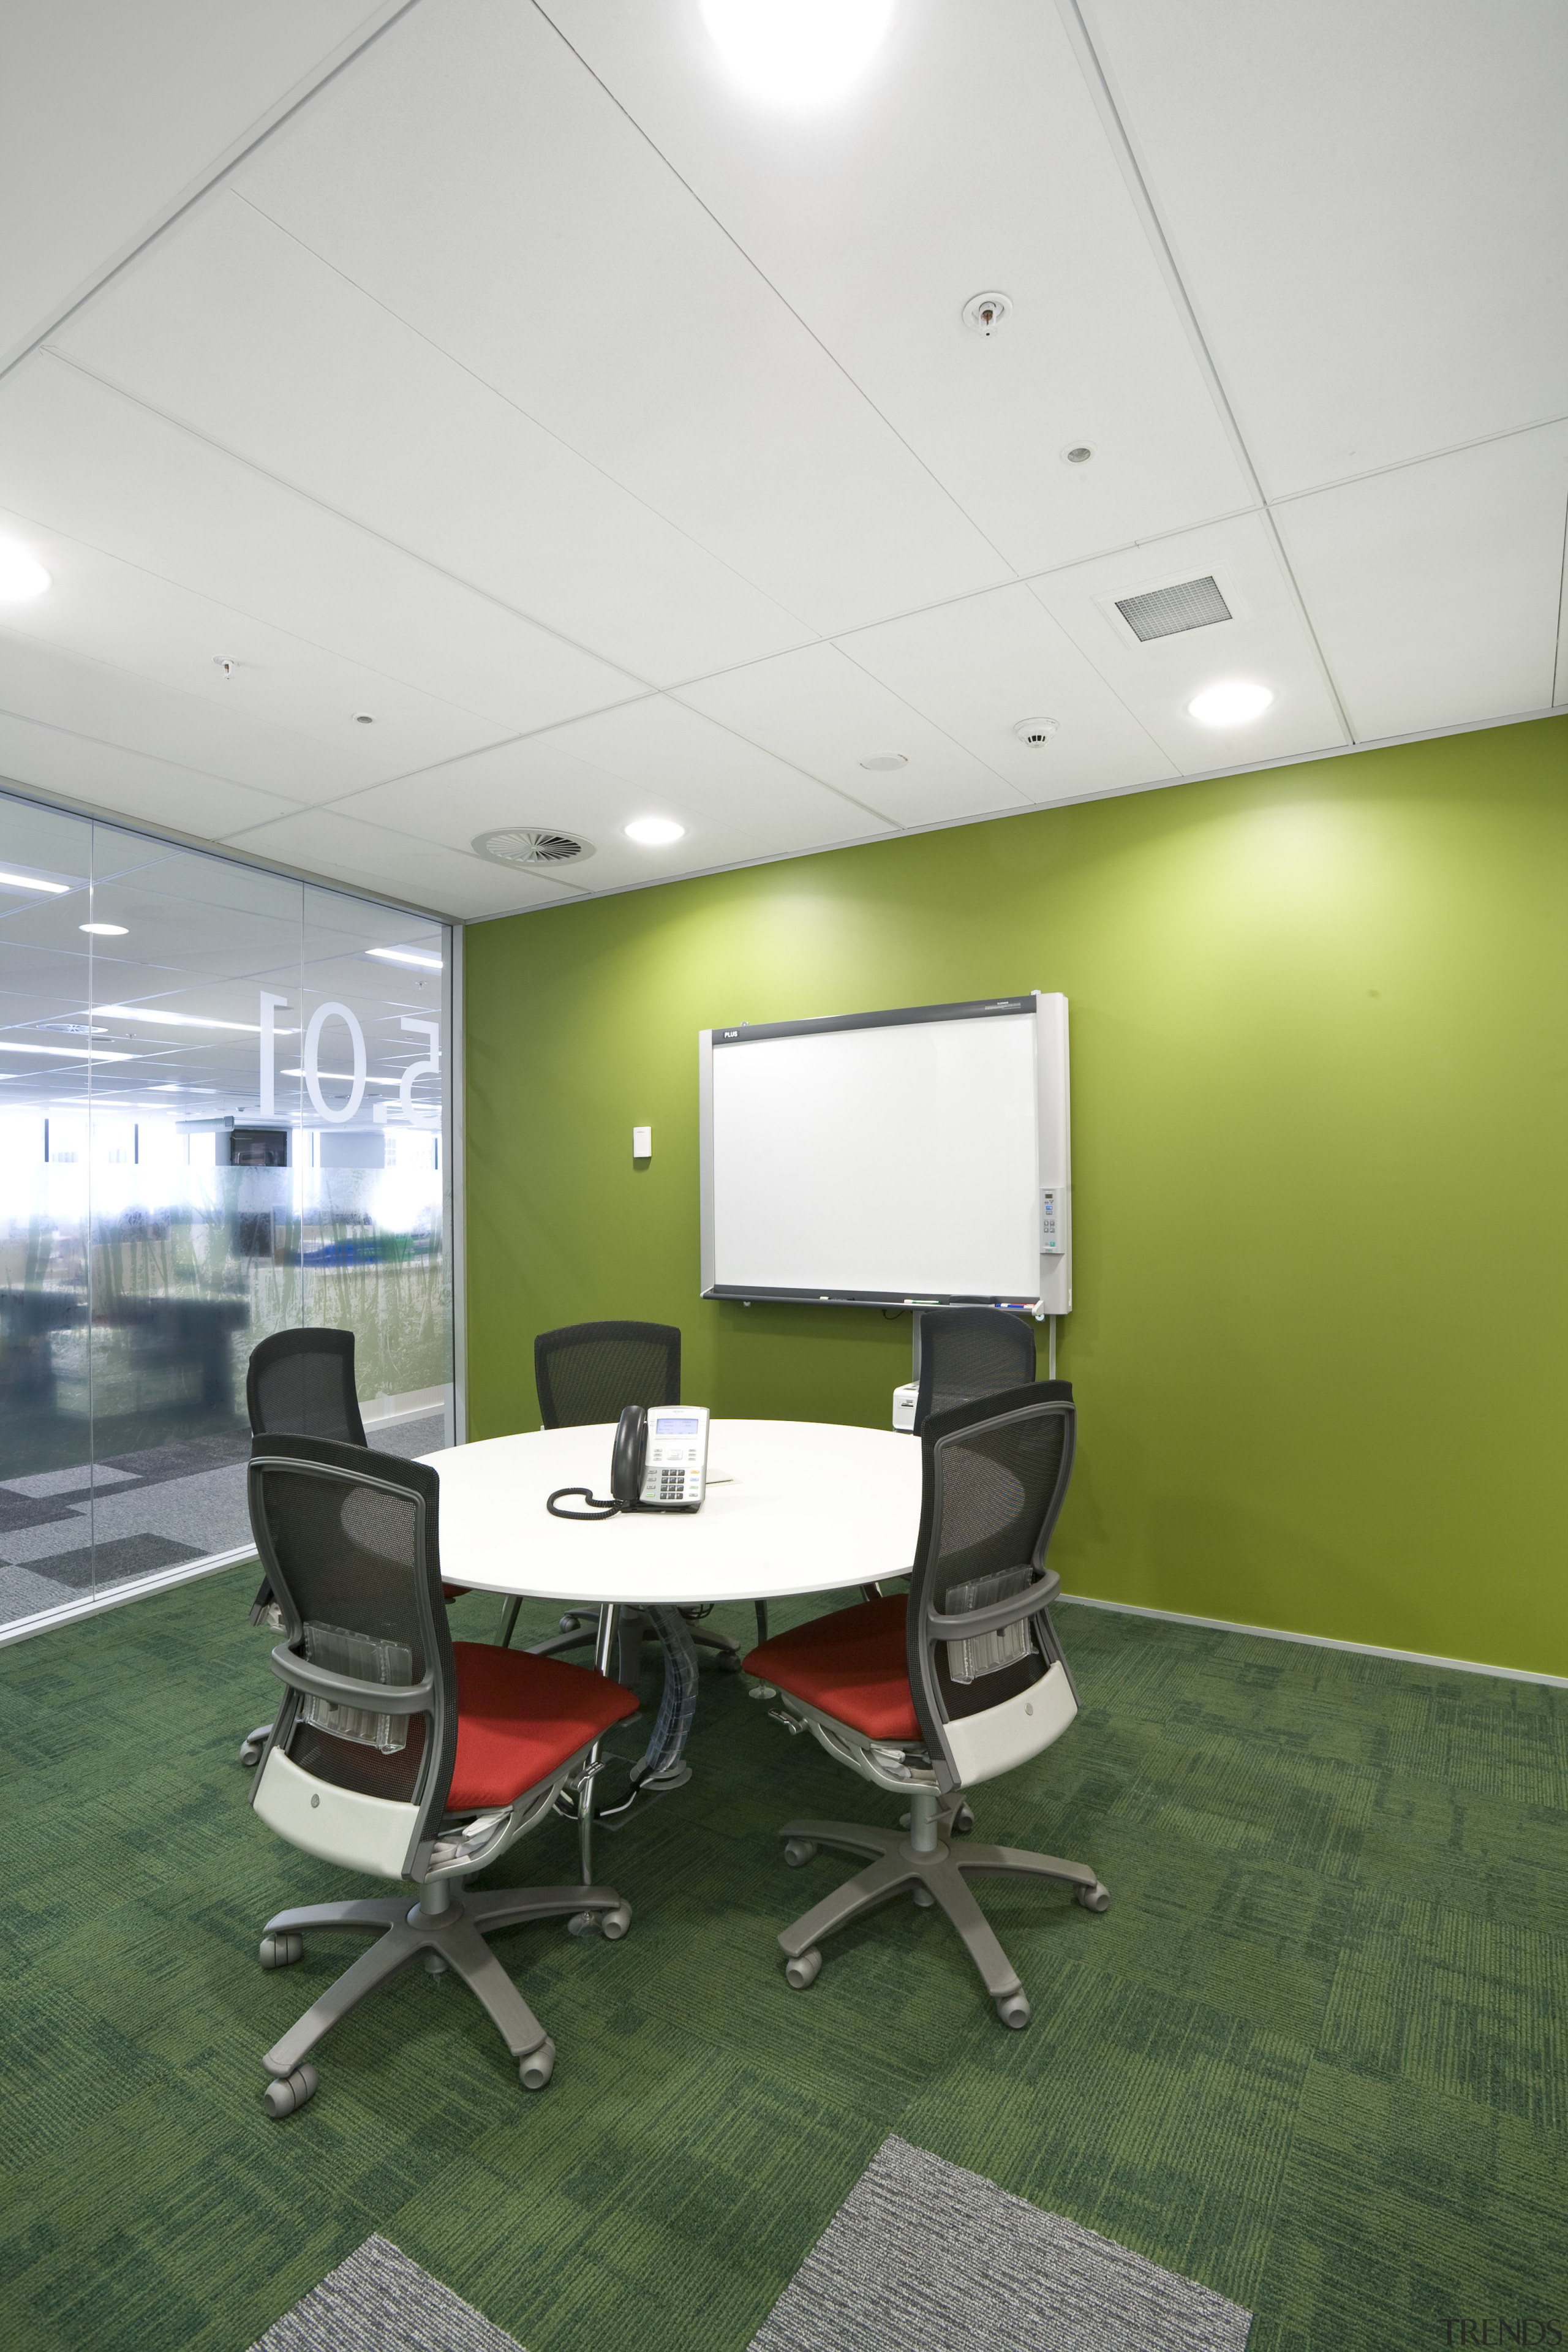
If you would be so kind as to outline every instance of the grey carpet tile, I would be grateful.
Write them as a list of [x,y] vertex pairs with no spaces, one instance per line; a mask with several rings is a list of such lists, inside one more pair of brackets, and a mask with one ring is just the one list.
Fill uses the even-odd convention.
[[997,2188],[981,2177],[889,2136],[752,2342],[751,2352],[1244,2352],[1251,2315],[1210,2289],[1163,2269],[1120,2244]]
[[4,1491],[34,1500],[61,1497],[114,1486],[135,1475],[105,1463],[89,1464],[21,1475],[0,1482]]
[[372,1448],[410,1459],[443,1448],[445,1442],[444,1414],[437,1411],[385,1425],[372,1423],[367,1428],[367,1438]]
[[164,1444],[104,1456],[106,1464],[144,1483],[161,1482],[247,1461],[250,1444],[248,1427],[241,1423],[231,1431],[169,1441]]
[[69,1502],[57,1498],[36,1500],[0,1491],[0,1543],[8,1532],[63,1522],[74,1522],[79,1515]]
[[249,2352],[523,2352],[515,2338],[498,2328],[384,2238],[374,2234],[268,2329]]
[[56,1587],[53,1606],[68,1593],[82,1593],[204,1557],[203,1550],[154,1533],[140,1533],[111,1541],[100,1543],[32,1563],[32,1574]]
[[44,1573],[55,1572],[43,1565],[51,1558],[97,1543],[100,1546],[132,1536],[158,1534],[208,1553],[230,1549],[250,1541],[244,1463],[237,1463],[182,1478],[127,1486],[93,1496],[90,1508],[85,1496],[73,1508],[74,1527],[67,1524],[12,1531],[0,1536],[0,1555],[8,1564],[36,1566]]
[[12,1623],[58,1607],[74,1595],[53,1580],[29,1569],[0,1564],[0,1625]]

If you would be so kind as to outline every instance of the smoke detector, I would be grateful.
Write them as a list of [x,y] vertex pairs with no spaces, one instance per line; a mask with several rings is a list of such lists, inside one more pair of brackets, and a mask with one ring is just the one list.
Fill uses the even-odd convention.
[[1023,719],[1016,723],[1013,732],[1021,742],[1030,747],[1039,747],[1048,743],[1059,730],[1059,720],[1051,717],[1037,717]]
[[1012,307],[1011,299],[1004,292],[991,290],[975,294],[963,307],[962,314],[963,321],[973,331],[987,339],[993,336],[1010,313]]
[[889,750],[875,752],[861,759],[859,764],[863,770],[875,772],[891,772],[901,769],[908,764],[908,755],[895,751]]
[[477,854],[493,862],[514,867],[550,868],[584,860],[595,855],[596,846],[574,832],[553,826],[526,826],[497,830],[474,838],[471,845]]

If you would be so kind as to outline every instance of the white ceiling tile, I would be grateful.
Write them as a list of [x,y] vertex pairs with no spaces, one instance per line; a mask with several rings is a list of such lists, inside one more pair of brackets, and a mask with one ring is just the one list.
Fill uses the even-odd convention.
[[1568,79],[1568,12],[1550,0],[1207,0],[1199,11],[1155,0],[1085,0],[1174,249],[1272,496],[1559,415],[1568,406],[1568,281],[1561,225],[1568,209],[1568,155],[1561,102]]
[[[562,882],[588,891],[673,878],[683,874],[872,836],[891,829],[875,810],[833,791],[696,712],[661,698],[479,753],[427,775],[405,779],[359,794],[347,808],[377,823],[466,848],[479,835],[512,826],[555,826],[583,834],[595,846],[593,859],[562,871]],[[658,850],[627,841],[623,828],[632,819],[651,814],[671,816],[686,827],[682,840]]]
[[1358,735],[1375,737],[1544,709],[1552,700],[1568,494],[1568,425],[1554,425],[1289,502],[1279,510],[1286,544]]
[[[901,826],[995,813],[1018,806],[1019,796],[1000,776],[837,647],[823,644],[704,680],[683,690],[679,698],[737,733],[874,809]],[[886,752],[901,754],[908,765],[892,772],[868,772],[863,761]]]
[[263,210],[403,319],[813,628],[823,633],[1003,579],[1009,568],[544,18],[506,0],[430,0],[247,165],[235,184]]
[[281,796],[177,766],[171,761],[0,709],[0,776],[25,787],[53,793],[110,811],[127,819],[211,839],[239,825],[288,811],[292,804]]
[[69,8],[19,5],[7,13],[5,73],[0,79],[0,221],[5,224],[5,269],[0,276],[0,354],[15,348],[64,304],[322,66],[392,12],[395,0],[368,8],[363,0],[268,0],[264,7],[231,0],[162,0],[156,8],[127,8],[112,0],[74,0]]
[[[1085,655],[1021,584],[857,633],[842,641],[844,654],[901,696],[997,773],[1027,803],[1173,779],[1176,770]],[[1044,716],[1058,719],[1061,730],[1047,747],[1022,744],[1014,731],[1016,721]]]
[[226,193],[203,207],[68,326],[56,347],[259,467],[648,681],[680,678],[805,642],[808,629],[233,193]]
[[[691,0],[545,0],[548,14],[876,405],[1016,569],[1036,570],[1244,506],[1251,496],[1108,146],[1055,10],[1034,0],[970,0],[963,8],[918,4],[901,8],[884,55],[846,100],[815,117],[767,110],[730,83]],[[964,301],[987,288],[1006,291],[1015,308],[1000,332],[986,341],[963,325]],[[1095,452],[1087,466],[1066,465],[1064,449],[1087,443]]]
[[[1321,664],[1263,519],[1248,515],[1046,576],[1030,583],[1036,595],[1184,774],[1341,746],[1347,740]],[[1110,601],[1206,575],[1215,575],[1234,616],[1227,621],[1144,643],[1128,642],[1108,605]],[[1235,678],[1268,686],[1276,699],[1258,719],[1242,728],[1217,730],[1192,718],[1186,705],[1204,688]]]
[[314,645],[512,729],[542,725],[641,690],[630,677],[224,452],[62,361],[42,353],[0,385],[0,506]]
[[[58,533],[37,530],[0,509],[0,533],[24,542],[52,574],[51,591],[30,603],[7,606],[0,619],[0,642],[96,664],[94,694],[112,692],[111,679],[121,681],[115,738],[191,759],[198,766],[270,787],[283,784],[297,802],[329,796],[497,740],[497,725],[231,610]],[[22,690],[13,670],[6,690],[14,697]]]
[[77,656],[0,627],[0,709],[24,719],[247,786],[295,804],[335,795],[370,780],[376,762],[357,756],[353,740],[341,747],[217,705],[202,694],[173,689],[134,670]]
[[471,919],[556,901],[563,895],[546,881],[510,871],[427,840],[416,840],[333,809],[300,811],[234,833],[229,844],[257,856],[273,859],[373,894],[386,893],[454,919]]

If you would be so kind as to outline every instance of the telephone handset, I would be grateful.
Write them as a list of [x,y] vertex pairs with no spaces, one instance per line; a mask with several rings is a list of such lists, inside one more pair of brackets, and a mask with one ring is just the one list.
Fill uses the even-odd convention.
[[[609,1517],[637,1509],[693,1511],[700,1508],[705,1496],[710,1415],[708,1408],[691,1406],[649,1407],[630,1404],[621,1413],[613,1444],[609,1497],[601,1499],[582,1486],[558,1489],[547,1498],[547,1507],[553,1516],[584,1518]],[[563,1496],[581,1496],[590,1508],[566,1512],[556,1507]]]

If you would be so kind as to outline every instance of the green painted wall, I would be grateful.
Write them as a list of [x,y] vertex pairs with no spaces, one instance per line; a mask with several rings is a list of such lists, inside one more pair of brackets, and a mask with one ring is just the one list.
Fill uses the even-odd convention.
[[[1056,1553],[1068,1590],[1149,1606],[1568,1674],[1564,1411],[1568,1248],[1563,1188],[1568,1024],[1568,719],[1553,719],[889,841],[480,925],[467,932],[469,1366],[473,1435],[537,1426],[531,1340],[550,1325],[617,1314],[678,1322],[685,1334],[685,1393],[723,1413],[886,1423],[909,1360],[910,1325],[873,1312],[708,1304],[698,1299],[696,1034],[700,1027],[1054,988],[1071,1000],[1077,1310],[1063,1327],[1061,1361],[1080,1402],[1080,1455]],[[653,1123],[652,1164],[631,1163],[632,1123]]]

